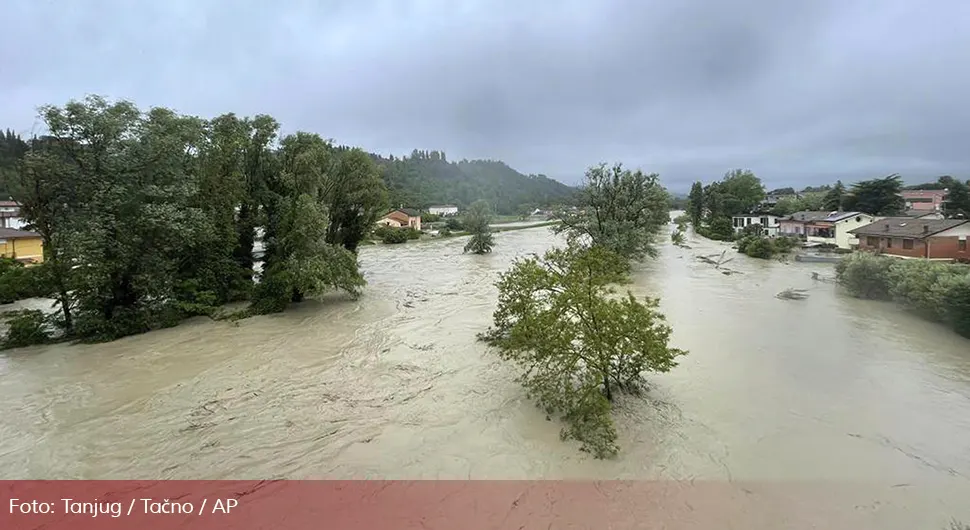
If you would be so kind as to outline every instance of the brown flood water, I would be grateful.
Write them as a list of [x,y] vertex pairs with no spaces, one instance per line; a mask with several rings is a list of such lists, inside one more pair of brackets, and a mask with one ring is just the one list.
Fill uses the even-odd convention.
[[[546,227],[498,234],[492,256],[462,255],[463,239],[447,239],[390,247],[364,247],[360,257],[369,285],[360,301],[335,298],[306,303],[282,315],[253,318],[235,324],[197,319],[175,328],[100,345],[35,347],[0,355],[0,461],[2,478],[117,479],[327,478],[628,479],[858,483],[892,490],[905,500],[907,512],[970,519],[970,341],[883,304],[846,298],[830,283],[814,281],[810,273],[833,277],[832,265],[767,262],[738,256],[727,266],[744,273],[726,276],[693,258],[729,247],[691,237],[691,251],[664,244],[661,258],[639,266],[632,290],[661,297],[678,346],[691,352],[671,374],[651,376],[654,387],[647,399],[625,399],[617,414],[622,454],[614,461],[595,461],[558,437],[559,423],[546,421],[512,380],[514,372],[474,338],[487,326],[497,298],[493,282],[515,257],[543,251],[559,241]],[[806,288],[811,296],[805,301],[781,301],[773,296],[787,287]]]

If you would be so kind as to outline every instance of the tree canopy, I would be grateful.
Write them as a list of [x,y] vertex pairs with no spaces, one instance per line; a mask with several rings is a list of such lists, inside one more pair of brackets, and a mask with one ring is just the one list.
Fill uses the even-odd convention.
[[863,181],[853,184],[848,194],[843,197],[842,207],[848,211],[857,211],[874,215],[887,216],[896,215],[904,211],[905,202],[900,193],[902,189],[902,178],[896,174],[885,177]]
[[659,181],[659,175],[623,169],[621,163],[608,167],[605,163],[588,169],[585,181],[577,198],[580,208],[576,211],[565,211],[561,213],[562,224],[556,227],[556,231],[565,232],[570,239],[588,239],[592,244],[603,246],[626,258],[638,259],[656,254],[656,237],[661,228],[669,222],[669,195]]
[[489,204],[483,200],[479,200],[472,204],[464,216],[462,222],[464,229],[472,235],[464,248],[464,252],[471,252],[477,254],[483,254],[491,252],[494,243],[490,227],[491,220],[491,216]]

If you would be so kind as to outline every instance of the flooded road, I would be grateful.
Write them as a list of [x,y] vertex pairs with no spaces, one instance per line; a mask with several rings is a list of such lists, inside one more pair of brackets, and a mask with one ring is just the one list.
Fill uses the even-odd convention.
[[[658,296],[674,330],[674,344],[691,352],[672,373],[650,377],[654,388],[646,399],[625,399],[617,413],[621,452],[615,461],[596,461],[559,439],[560,423],[547,421],[524,397],[511,369],[474,338],[488,325],[496,302],[495,281],[516,256],[541,252],[560,241],[546,227],[497,234],[492,256],[462,255],[464,238],[362,248],[361,261],[369,285],[360,301],[339,297],[305,303],[286,313],[231,323],[197,319],[175,328],[100,345],[34,347],[0,355],[0,464],[4,478],[404,478],[549,479],[572,478],[864,483],[905,493],[912,511],[970,520],[970,342],[939,326],[907,315],[887,304],[851,299],[810,275],[835,276],[831,264],[767,262],[738,255],[729,266],[744,273],[726,276],[693,256],[718,252],[728,246],[691,237],[688,250],[664,244],[660,258],[637,267],[633,292]],[[809,299],[781,301],[773,295],[789,287],[808,289]]]

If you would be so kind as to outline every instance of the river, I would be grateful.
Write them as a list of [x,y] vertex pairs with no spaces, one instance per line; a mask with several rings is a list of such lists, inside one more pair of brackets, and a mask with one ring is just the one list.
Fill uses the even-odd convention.
[[[110,479],[115,478],[407,478],[546,479],[575,478],[858,483],[895,490],[912,513],[970,520],[970,356],[970,342],[939,326],[910,316],[888,304],[850,299],[829,282],[812,280],[812,271],[831,279],[831,264],[763,262],[739,255],[727,266],[742,273],[727,276],[693,257],[727,250],[728,245],[690,237],[688,250],[663,243],[660,258],[635,267],[633,292],[658,296],[674,330],[673,343],[690,352],[670,374],[650,376],[653,388],[645,399],[624,399],[616,415],[622,453],[616,460],[596,461],[558,438],[559,423],[547,421],[524,397],[511,369],[474,338],[488,323],[497,298],[494,283],[515,257],[540,252],[561,241],[545,227],[497,234],[495,252],[486,256],[463,255],[464,238],[361,248],[360,260],[369,285],[359,301],[337,296],[306,302],[284,313],[232,323],[195,319],[177,327],[106,344],[35,347],[0,354],[0,466],[4,478]],[[779,300],[773,295],[789,287],[808,289],[808,300]]]

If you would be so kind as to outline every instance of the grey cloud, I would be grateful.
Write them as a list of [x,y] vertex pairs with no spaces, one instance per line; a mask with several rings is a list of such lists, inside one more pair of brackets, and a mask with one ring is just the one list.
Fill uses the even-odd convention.
[[453,158],[496,157],[525,172],[541,172],[575,183],[587,165],[614,160],[660,173],[669,186],[683,191],[691,180],[715,178],[731,167],[751,167],[770,185],[796,185],[900,173],[913,180],[946,173],[968,177],[970,118],[967,32],[970,28],[970,4],[956,0],[773,0],[567,0],[556,2],[493,0],[454,2],[435,0],[279,1],[53,2],[9,0],[0,23],[3,42],[0,71],[0,127],[31,129],[35,106],[97,92],[205,116],[228,111],[273,114],[289,132],[304,129],[383,153],[405,153],[414,148],[444,149]]

